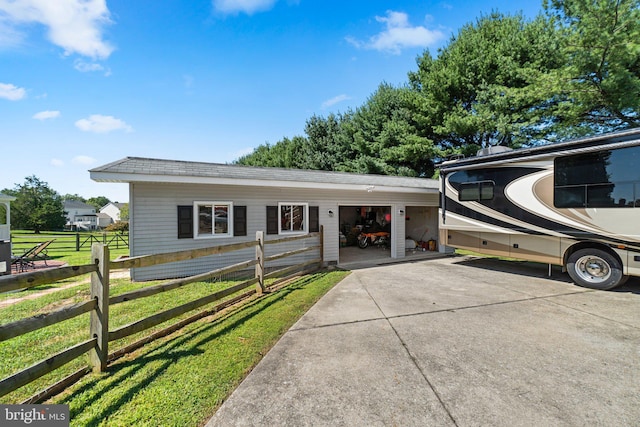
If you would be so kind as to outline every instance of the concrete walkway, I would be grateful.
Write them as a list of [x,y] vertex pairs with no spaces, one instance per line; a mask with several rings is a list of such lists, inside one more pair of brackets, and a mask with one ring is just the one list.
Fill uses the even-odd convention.
[[484,425],[529,426],[640,425],[640,281],[634,278],[619,292],[601,292],[576,287],[557,270],[549,280],[546,266],[457,257],[359,269],[334,288],[303,317],[281,339],[211,419],[207,426],[469,426]]

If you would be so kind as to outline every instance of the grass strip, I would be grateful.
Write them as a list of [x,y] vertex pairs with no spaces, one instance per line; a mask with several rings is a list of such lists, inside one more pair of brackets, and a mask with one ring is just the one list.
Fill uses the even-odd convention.
[[[149,344],[117,360],[103,374],[90,374],[48,403],[69,404],[71,412],[71,426],[200,425],[210,417],[218,407],[284,332],[322,296],[348,273],[340,271],[317,273],[305,276],[277,292],[267,294],[223,316],[210,316]],[[133,300],[130,306],[115,318],[112,324],[125,324],[134,313],[137,317],[171,303],[175,304],[177,299],[192,299],[202,292],[211,292],[212,285],[223,285],[205,283],[188,292],[184,289],[160,294],[157,301],[136,304]],[[22,366],[32,351],[51,353],[51,346],[65,335],[74,335],[74,329],[89,330],[83,325],[68,325],[63,330],[51,331],[47,328],[27,343],[33,346],[30,352],[18,352],[7,340],[7,347],[0,350],[0,365],[12,358],[22,359]],[[70,299],[85,293],[85,289],[60,290]],[[122,293],[138,285],[124,283],[112,289]],[[16,311],[36,310],[34,301],[24,301],[27,306]],[[18,401],[27,392],[32,393],[44,387],[41,383],[38,388],[19,393],[13,398]],[[69,366],[67,375],[79,366]],[[5,312],[4,319],[14,317]],[[39,303],[49,306],[53,301]],[[81,357],[79,364],[86,363]]]

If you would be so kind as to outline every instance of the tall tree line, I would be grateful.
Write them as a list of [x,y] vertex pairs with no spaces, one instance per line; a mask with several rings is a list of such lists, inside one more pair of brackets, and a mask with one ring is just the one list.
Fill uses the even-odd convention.
[[466,25],[433,57],[427,50],[417,60],[417,70],[408,72],[408,82],[398,87],[383,82],[363,105],[353,110],[324,117],[314,116],[306,121],[305,136],[286,138],[272,145],[261,145],[252,153],[237,160],[238,164],[410,176],[432,177],[437,162],[453,154],[473,155],[479,148],[495,145],[504,145],[514,148],[558,141],[574,137],[640,126],[640,0],[543,0],[544,13],[529,22],[521,15],[507,15],[495,12]]

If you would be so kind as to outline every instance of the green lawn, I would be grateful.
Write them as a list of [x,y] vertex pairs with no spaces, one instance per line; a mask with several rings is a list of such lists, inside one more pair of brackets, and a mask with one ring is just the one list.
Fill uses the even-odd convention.
[[[18,255],[31,248],[39,243],[49,240],[54,240],[47,249],[47,256],[51,259],[68,263],[70,265],[80,265],[90,263],[90,257],[91,245],[94,241],[102,243],[105,238],[109,243],[112,259],[129,253],[129,249],[121,240],[127,241],[129,236],[114,232],[106,233],[106,237],[103,232],[54,232],[46,231],[36,234],[32,231],[22,230],[11,230],[13,253]],[[76,251],[76,235],[79,235],[80,250]]]
[[[325,293],[349,273],[339,271],[317,273],[305,276],[280,291],[265,295],[219,318],[209,317],[185,327],[169,336],[156,341],[114,362],[105,373],[89,375],[50,402],[70,405],[72,425],[136,426],[141,425],[157,426],[161,425],[176,426],[198,425],[204,422],[285,331]],[[88,337],[88,314],[0,343],[0,377],[4,377],[68,346]],[[113,306],[111,310],[111,330],[132,321],[206,295],[231,283],[196,283],[176,290]],[[89,285],[80,285],[0,309],[0,324],[55,308],[60,305],[86,299]],[[68,365],[2,398],[2,403],[18,402],[86,364],[86,359],[80,358]],[[117,278],[113,282],[112,295],[151,284],[132,283]],[[110,344],[111,352],[152,332],[146,331]],[[159,329],[177,321],[173,320],[154,329]]]

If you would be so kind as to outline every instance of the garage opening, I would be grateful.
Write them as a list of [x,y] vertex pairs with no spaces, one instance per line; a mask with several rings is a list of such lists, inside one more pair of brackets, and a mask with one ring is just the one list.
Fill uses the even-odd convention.
[[406,206],[405,234],[407,255],[414,245],[418,251],[438,251],[437,241],[438,235],[438,208],[426,206]]
[[386,259],[391,257],[391,206],[340,206],[339,210],[340,232],[340,251],[339,255],[340,263],[346,263],[379,259]]
[[[344,265],[365,263],[363,264],[394,262],[398,260],[429,258],[438,255],[438,208],[434,206],[406,206],[403,210],[403,214],[392,217],[392,206],[339,206],[340,236],[339,264]],[[359,238],[365,232],[382,235],[386,232],[385,240],[368,240],[366,245],[359,244]],[[392,235],[393,230],[403,230],[403,239],[398,239]],[[391,259],[392,253],[391,246],[393,241],[396,245],[396,258]],[[391,224],[395,220],[401,220],[403,224]]]

